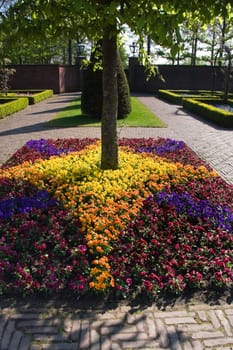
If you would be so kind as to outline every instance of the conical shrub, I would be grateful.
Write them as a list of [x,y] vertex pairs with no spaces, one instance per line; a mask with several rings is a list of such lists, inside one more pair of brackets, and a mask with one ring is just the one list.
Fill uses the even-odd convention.
[[[100,63],[100,60],[102,60],[102,48],[100,42],[91,56],[89,65],[87,67],[84,71],[83,87],[82,92],[81,101],[81,105],[82,113],[89,116],[101,119],[102,113],[103,90],[102,87],[102,69],[94,69],[96,63]],[[129,87],[127,79],[120,56],[119,51],[117,57],[117,74],[118,96],[118,113],[117,118],[120,119],[125,118],[131,111],[131,104]]]
[[100,49],[100,42],[96,47],[94,52],[92,53],[90,58],[90,62],[86,68],[83,72],[83,85],[81,99],[81,109],[83,114],[100,119],[101,119],[102,109],[102,100],[103,96],[102,87],[102,70],[98,69],[95,69],[95,65],[99,62],[96,62],[100,59],[101,47]]
[[131,111],[131,105],[130,92],[128,83],[127,79],[123,66],[120,56],[119,52],[118,50],[117,57],[117,77],[118,97],[118,113],[117,118],[120,119],[125,118]]

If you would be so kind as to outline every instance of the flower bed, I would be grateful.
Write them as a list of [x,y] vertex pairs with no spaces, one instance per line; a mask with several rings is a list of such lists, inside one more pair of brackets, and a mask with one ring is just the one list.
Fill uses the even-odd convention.
[[119,139],[120,169],[112,171],[100,169],[100,141],[96,139],[86,139],[30,140],[0,168],[0,288],[2,293],[16,292],[23,294],[38,292],[54,293],[66,290],[79,295],[89,291],[112,293],[117,296],[126,298],[135,296],[139,293],[147,293],[152,296],[164,291],[179,293],[194,288],[204,291],[219,288],[231,288],[233,279],[233,199],[233,186],[227,184],[191,150],[181,141],[161,139]]

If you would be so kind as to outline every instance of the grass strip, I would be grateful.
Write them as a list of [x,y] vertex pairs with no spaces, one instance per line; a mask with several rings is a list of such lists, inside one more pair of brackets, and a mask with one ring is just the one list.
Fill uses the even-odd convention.
[[[52,127],[60,127],[64,128],[69,127],[83,127],[81,126],[99,127],[102,122],[96,119],[82,114],[81,107],[81,98],[79,97],[78,99],[72,102],[63,110],[56,114],[54,118],[47,123],[47,126]],[[142,103],[135,97],[131,97],[132,109],[131,113],[125,118],[117,121],[117,126],[120,127],[124,126],[127,127],[152,127],[156,128],[161,127],[166,127],[168,126],[164,123],[152,112]]]

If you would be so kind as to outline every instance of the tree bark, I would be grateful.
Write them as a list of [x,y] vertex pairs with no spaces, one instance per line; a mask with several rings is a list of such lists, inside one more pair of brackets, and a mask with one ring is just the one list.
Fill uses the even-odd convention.
[[101,169],[117,169],[119,164],[118,163],[118,152],[117,129],[117,108],[118,104],[117,83],[117,42],[116,25],[113,25],[104,27],[103,44],[103,109],[102,113],[101,134]]

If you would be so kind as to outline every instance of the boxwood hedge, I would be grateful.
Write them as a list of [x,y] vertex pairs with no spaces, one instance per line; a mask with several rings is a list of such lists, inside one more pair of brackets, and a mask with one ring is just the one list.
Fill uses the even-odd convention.
[[28,100],[29,99],[25,97],[23,98],[14,98],[6,97],[8,98],[1,97],[0,100],[0,119],[19,111],[27,107],[29,103]]
[[[224,101],[220,99],[199,99],[185,98],[187,99],[183,99],[183,107],[190,111],[194,112],[195,114],[199,115],[212,122],[220,126],[229,128],[233,128],[233,113],[231,112],[226,111],[223,109],[214,106],[214,103],[220,104],[224,104]],[[227,104],[229,104],[233,106],[233,100],[228,100]]]

